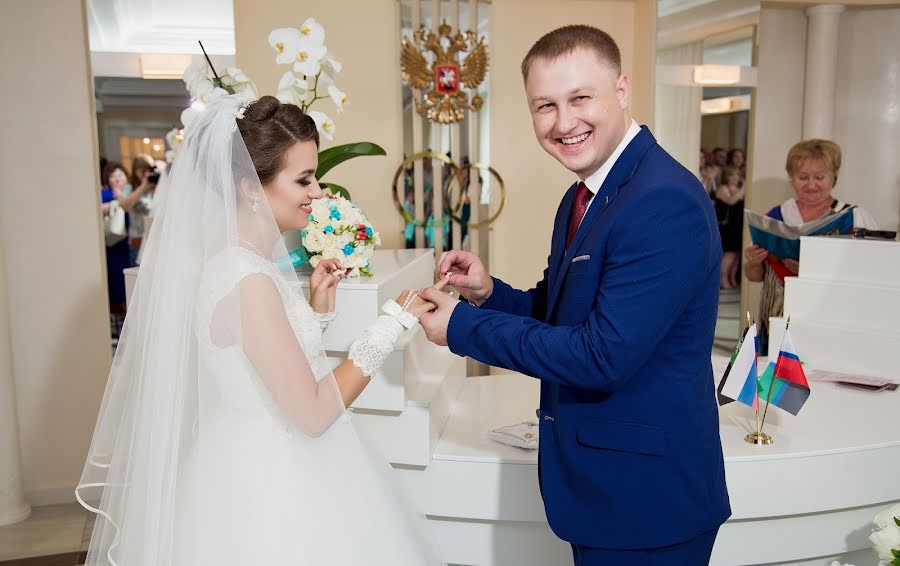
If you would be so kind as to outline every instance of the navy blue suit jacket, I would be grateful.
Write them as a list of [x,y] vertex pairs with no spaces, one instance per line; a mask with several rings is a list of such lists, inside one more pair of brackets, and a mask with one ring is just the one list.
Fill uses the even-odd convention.
[[448,345],[453,352],[541,379],[539,467],[542,493],[550,526],[560,538],[582,546],[625,549],[652,548],[683,542],[721,525],[730,514],[710,357],[717,313],[722,246],[712,204],[697,179],[667,154],[645,126],[624,150],[592,202],[568,250],[564,246],[576,188],[574,184],[564,196],[556,216],[548,265],[540,282],[530,291],[519,291],[495,278],[493,294],[479,307],[458,303],[448,326]]

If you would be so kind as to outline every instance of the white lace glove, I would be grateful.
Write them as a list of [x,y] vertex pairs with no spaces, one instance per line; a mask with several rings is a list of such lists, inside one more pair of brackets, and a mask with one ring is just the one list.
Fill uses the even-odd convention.
[[326,330],[328,326],[331,321],[335,320],[336,316],[336,312],[330,312],[328,313],[315,313],[322,331]]
[[363,335],[351,345],[348,358],[359,368],[366,377],[371,377],[380,369],[392,351],[395,345],[406,329],[417,322],[412,314],[403,310],[395,301],[389,301],[381,307],[386,314],[378,317],[376,321],[364,331]]

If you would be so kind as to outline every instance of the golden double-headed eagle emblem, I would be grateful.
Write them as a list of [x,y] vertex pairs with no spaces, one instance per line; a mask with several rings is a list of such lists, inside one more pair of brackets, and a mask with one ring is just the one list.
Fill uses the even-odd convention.
[[[488,68],[488,54],[484,38],[478,39],[473,31],[452,33],[452,28],[445,22],[439,26],[437,34],[422,27],[411,36],[403,39],[401,51],[402,79],[415,89],[427,90],[420,100],[414,96],[416,111],[430,121],[445,124],[451,124],[463,120],[465,107],[478,112],[484,101],[476,92],[470,102],[468,94],[461,90],[461,85],[473,90],[484,81]],[[425,54],[430,51],[434,54],[434,63],[430,64]],[[466,54],[463,64],[459,64],[462,54]]]

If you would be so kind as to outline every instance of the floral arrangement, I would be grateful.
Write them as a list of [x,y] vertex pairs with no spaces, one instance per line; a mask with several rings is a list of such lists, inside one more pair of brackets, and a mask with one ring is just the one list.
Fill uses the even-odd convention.
[[314,268],[323,259],[339,259],[350,277],[362,275],[371,277],[370,262],[375,247],[381,243],[380,237],[356,205],[342,196],[330,195],[312,202],[312,211],[307,228],[301,231],[304,246],[312,255],[309,262]]
[[176,128],[170,130],[165,136],[167,149],[165,153],[165,160],[169,166],[174,162],[175,156],[183,141],[184,137],[183,129]]
[[[900,504],[897,504],[875,516],[873,532],[869,537],[873,550],[879,558],[879,566],[900,566]],[[834,560],[829,566],[854,566],[849,564],[842,564]]]
[[879,557],[881,566],[900,566],[900,503],[876,515],[874,522],[875,526],[869,538],[873,545],[873,549]]
[[[295,104],[313,119],[321,136],[332,141],[336,131],[334,123],[324,112],[309,110],[319,100],[330,99],[339,113],[349,101],[347,95],[335,85],[333,76],[342,71],[342,65],[326,47],[324,27],[312,18],[307,18],[299,28],[278,28],[269,33],[268,41],[276,54],[276,64],[291,65],[291,69],[283,74],[277,87],[276,96],[281,102]],[[352,244],[360,252],[344,254],[341,259],[349,269],[348,276],[371,275],[367,265],[374,246],[380,244],[380,240],[358,208],[350,200],[350,193],[345,187],[331,182],[322,182],[321,178],[334,167],[347,160],[360,156],[387,155],[382,147],[370,142],[356,142],[330,147],[320,151],[315,176],[321,187],[342,198],[326,204],[337,206],[343,217],[359,218],[350,223],[347,219],[340,226],[363,226],[345,245]],[[181,114],[182,123],[186,128],[211,100],[230,94],[237,94],[249,101],[260,97],[257,87],[241,69],[229,66],[222,75],[217,73],[204,50],[205,59],[194,63],[185,70],[183,78],[192,100],[192,105]],[[323,256],[324,252],[335,253],[330,245],[317,250],[309,247],[305,234],[303,239],[308,255],[297,249],[290,253],[296,268],[310,259],[338,256]],[[180,141],[173,136],[170,144],[173,159]],[[350,233],[349,228],[341,231],[342,237]],[[317,229],[311,229],[308,234],[317,233]],[[332,230],[337,230],[340,225],[332,225]],[[368,255],[360,262],[363,252]],[[366,239],[357,237],[366,234]]]

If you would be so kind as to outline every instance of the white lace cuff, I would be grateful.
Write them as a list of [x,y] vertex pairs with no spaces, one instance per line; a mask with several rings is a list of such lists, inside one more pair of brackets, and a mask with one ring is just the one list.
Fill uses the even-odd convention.
[[336,312],[331,312],[327,313],[315,313],[319,323],[321,329],[324,331],[328,326],[331,321],[335,320],[336,316]]
[[356,367],[360,369],[365,376],[370,377],[380,369],[393,350],[394,345],[404,332],[404,327],[395,317],[388,315],[382,315],[370,326],[364,331],[363,335],[351,345],[348,357]]

